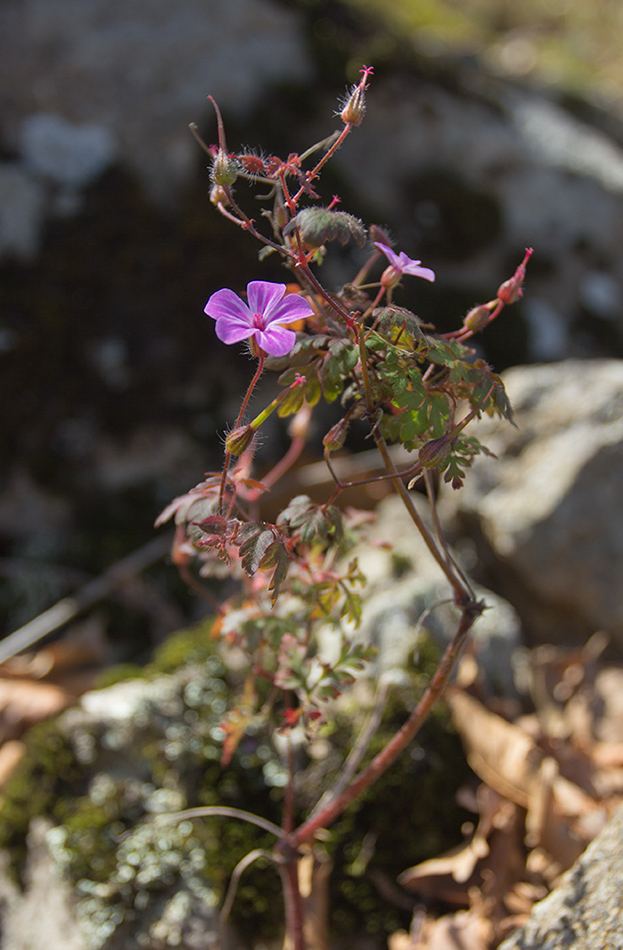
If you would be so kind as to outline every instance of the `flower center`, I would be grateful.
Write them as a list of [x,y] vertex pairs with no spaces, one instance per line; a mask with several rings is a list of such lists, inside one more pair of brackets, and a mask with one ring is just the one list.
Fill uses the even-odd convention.
[[265,328],[265,319],[263,314],[259,313],[255,313],[253,317],[253,325],[255,329],[264,330]]

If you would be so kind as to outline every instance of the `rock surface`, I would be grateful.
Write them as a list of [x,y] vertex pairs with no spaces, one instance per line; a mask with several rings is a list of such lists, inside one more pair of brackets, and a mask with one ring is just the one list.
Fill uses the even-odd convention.
[[[4,135],[13,148],[25,148],[26,158],[33,158],[32,125],[45,113],[50,121],[74,123],[74,134],[93,156],[102,154],[102,139],[117,145],[119,159],[137,172],[153,194],[164,200],[191,173],[196,153],[187,123],[203,119],[206,96],[211,93],[224,108],[244,115],[270,83],[309,79],[310,65],[303,42],[301,16],[272,0],[236,0],[226,3],[207,3],[202,0],[185,0],[171,5],[167,0],[139,0],[131,5],[103,0],[6,0],[0,11],[0,80]],[[63,179],[67,162],[58,166]]]
[[517,930],[500,945],[499,950],[619,950],[623,945],[623,917],[621,899],[621,890],[623,878],[623,809],[620,809],[570,870],[565,874],[556,888],[546,899],[536,905],[527,923]]
[[[357,639],[375,646],[379,651],[374,664],[377,675],[391,672],[395,677],[418,653],[419,636],[425,632],[443,649],[455,633],[459,615],[451,601],[451,590],[445,576],[406,514],[402,501],[397,496],[389,496],[378,507],[369,540],[348,556],[357,556],[360,568],[368,579],[361,625],[354,633]],[[515,611],[508,602],[491,591],[475,585],[476,596],[486,602],[487,608],[474,626],[471,642],[489,684],[507,696],[514,694],[511,655],[522,642],[521,623]],[[412,499],[422,519],[429,525],[430,515],[427,502],[418,493],[412,493]]]
[[569,361],[558,364],[512,368],[503,376],[515,414],[517,429],[497,420],[484,419],[472,430],[499,458],[478,458],[463,490],[445,498],[447,507],[460,517],[463,530],[480,536],[485,557],[505,591],[526,622],[528,633],[542,640],[568,641],[570,637],[583,638],[602,628],[623,647],[623,598],[621,591],[623,543],[623,361]]

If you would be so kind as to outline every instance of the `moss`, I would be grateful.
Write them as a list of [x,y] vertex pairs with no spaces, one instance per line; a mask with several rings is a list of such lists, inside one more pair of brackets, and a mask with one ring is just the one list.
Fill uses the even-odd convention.
[[205,620],[196,626],[173,635],[166,640],[155,652],[148,669],[149,675],[174,673],[182,667],[191,664],[201,664],[209,661],[211,671],[217,676],[224,676],[225,669],[217,654],[217,646],[215,641],[209,638],[213,620]]
[[[131,946],[139,920],[159,921],[174,894],[196,913],[219,902],[236,863],[253,848],[272,849],[273,837],[240,820],[215,818],[161,825],[149,816],[195,806],[220,804],[251,810],[279,824],[281,816],[283,766],[266,736],[260,731],[244,737],[228,770],[221,770],[217,730],[230,688],[207,623],[173,637],[156,655],[146,675],[141,700],[132,717],[98,723],[81,719],[77,709],[31,731],[26,758],[6,789],[0,821],[0,845],[9,848],[18,871],[23,860],[29,819],[46,814],[57,827],[50,838],[54,854],[78,892],[85,927],[91,928],[93,946],[107,947],[107,933],[114,934],[115,946]],[[375,874],[393,880],[406,867],[440,852],[459,838],[463,814],[454,803],[455,790],[468,774],[459,744],[441,707],[423,728],[417,742],[379,782],[332,827],[328,848],[336,865],[332,879],[332,929],[342,937],[363,931],[377,939],[409,921],[376,892]],[[244,873],[232,916],[241,934],[267,938],[279,932],[283,918],[280,881],[271,864],[258,862]],[[301,778],[301,803],[314,801],[318,788],[331,781],[360,727],[361,711],[350,707],[340,712],[330,737],[332,750],[325,760],[312,762]],[[439,657],[433,643],[425,641],[409,686],[395,690],[368,756],[375,755],[403,721]],[[148,908],[137,916],[137,903]]]
[[82,771],[76,760],[70,742],[59,727],[57,720],[50,720],[33,727],[29,732],[25,755],[3,789],[3,802],[0,811],[0,848],[8,850],[11,854],[14,870],[20,875],[26,853],[26,838],[32,818],[44,815],[60,819],[59,811],[63,809],[62,803],[75,794],[82,781]]

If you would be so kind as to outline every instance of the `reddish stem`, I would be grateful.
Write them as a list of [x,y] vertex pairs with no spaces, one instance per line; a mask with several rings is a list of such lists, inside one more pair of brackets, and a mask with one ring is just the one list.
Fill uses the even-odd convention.
[[[289,848],[297,848],[314,837],[317,831],[331,824],[345,809],[349,804],[357,798],[381,776],[393,763],[411,741],[427,718],[446,686],[472,625],[482,611],[483,605],[479,602],[473,602],[463,608],[460,622],[454,637],[448,646],[434,676],[418,704],[401,728],[364,771],[335,799],[321,811],[302,824],[285,842]],[[277,845],[278,849],[284,845]]]

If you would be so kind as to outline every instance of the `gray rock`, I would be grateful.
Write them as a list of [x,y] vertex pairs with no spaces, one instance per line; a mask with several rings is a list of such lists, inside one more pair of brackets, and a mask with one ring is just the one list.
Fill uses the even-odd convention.
[[623,809],[620,809],[570,870],[565,874],[556,888],[547,898],[536,905],[527,923],[517,930],[500,945],[499,950],[620,950],[623,946],[622,884],[623,880]]
[[[459,614],[451,602],[452,592],[449,583],[407,515],[400,499],[391,495],[380,503],[369,541],[360,545],[349,557],[357,556],[359,566],[369,582],[364,595],[361,626],[352,631],[353,638],[379,649],[374,665],[376,675],[391,673],[397,677],[412,657],[417,655],[419,637],[424,631],[443,649],[457,630]],[[521,644],[521,625],[515,610],[503,598],[475,584],[475,594],[487,604],[487,609],[474,625],[472,638],[479,662],[489,683],[506,695],[514,695],[511,659],[513,651]],[[428,505],[422,497],[413,492],[412,498],[421,517],[428,523]],[[325,649],[330,648],[331,636],[328,630],[324,640]]]
[[272,82],[307,79],[311,72],[301,33],[302,20],[298,13],[270,0],[232,0],[226,3],[185,0],[172,4],[166,0],[136,0],[130,5],[117,0],[9,0],[0,7],[0,84],[4,131],[10,143],[18,149],[25,119],[49,112],[79,127],[87,123],[103,130],[118,144],[120,159],[135,171],[153,195],[164,201],[189,176],[197,157],[197,148],[188,131],[188,122],[202,121],[208,113],[205,98],[211,93],[224,109],[244,114]]
[[21,135],[21,150],[27,169],[59,185],[71,188],[82,188],[105,170],[116,157],[116,144],[113,134],[105,126],[89,123],[77,125],[54,113],[37,113],[27,117],[22,124]]
[[[614,250],[622,239],[623,149],[599,129],[574,117],[547,95],[496,81],[485,74],[459,70],[459,91],[413,77],[393,76],[373,83],[365,122],[334,160],[367,202],[371,202],[379,221],[401,221],[398,237],[408,253],[447,231],[447,223],[454,215],[465,223],[464,248],[440,248],[445,263],[437,271],[438,281],[490,288],[489,299],[507,274],[510,253],[519,254],[522,247],[535,246],[535,259],[549,265],[540,275],[535,267],[529,268],[527,303],[549,316],[545,322],[527,315],[530,354],[540,360],[585,354],[585,342],[569,332],[581,298],[591,314],[605,319],[623,335],[621,307],[603,313],[602,298],[585,289],[598,259],[601,263],[600,275],[608,280],[608,298],[622,299],[623,265]],[[497,224],[489,216],[497,208]],[[449,230],[449,240],[458,240]]]
[[16,162],[0,163],[0,257],[10,256],[26,261],[34,259],[39,248],[40,231],[44,219],[45,193],[41,184],[35,180]]
[[85,945],[77,930],[74,909],[75,901],[70,887],[63,877],[50,852],[46,838],[53,825],[46,819],[40,818],[32,822],[28,840],[28,862],[25,874],[26,888],[23,895],[3,867],[0,873],[0,906],[2,910],[2,950],[30,950],[34,947],[44,947],[49,950],[85,950]]
[[517,429],[499,420],[484,419],[472,430],[499,458],[478,458],[463,490],[445,497],[447,507],[458,513],[467,529],[478,532],[484,542],[488,557],[497,561],[493,569],[528,622],[528,631],[541,639],[568,640],[570,636],[583,637],[603,628],[623,645],[622,559],[623,555],[623,361],[570,361],[559,364],[512,368],[503,377],[516,414]]

